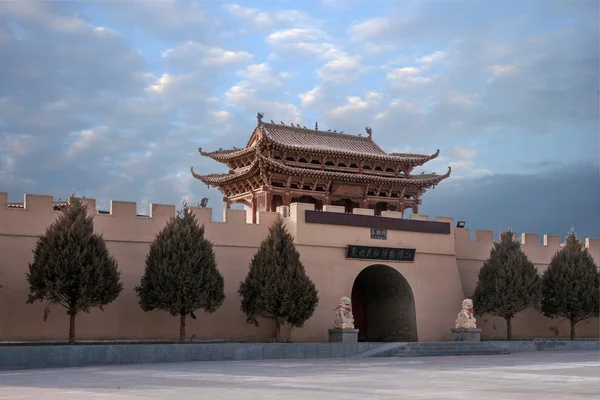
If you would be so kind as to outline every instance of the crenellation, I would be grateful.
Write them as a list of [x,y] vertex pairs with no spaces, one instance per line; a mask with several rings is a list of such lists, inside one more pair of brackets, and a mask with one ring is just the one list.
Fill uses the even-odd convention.
[[454,227],[454,218],[452,217],[437,216],[439,217],[435,217],[435,221],[439,222],[443,222],[448,223],[453,227]]
[[600,239],[596,238],[586,238],[585,241],[585,245],[588,250],[596,262],[597,265],[600,266]]
[[87,210],[88,214],[93,215],[97,214],[98,212],[97,210],[96,199],[81,198],[77,198],[81,203],[83,206],[87,208]]
[[521,236],[521,244],[525,246],[538,246],[540,242],[539,243],[539,238],[538,234],[528,233],[522,233]]
[[270,226],[275,222],[277,218],[280,214],[277,212],[270,212],[260,211],[258,214],[257,223],[263,225]]
[[176,211],[176,206],[174,205],[157,204],[151,203],[149,207],[150,211],[149,217],[152,218],[163,219],[167,220],[174,216]]
[[549,235],[545,234],[544,236],[543,234],[543,245],[546,247],[559,249],[561,243],[561,239],[560,236],[554,235]]
[[53,196],[47,195],[25,194],[24,199],[24,209],[29,212],[35,212],[52,213],[54,210],[54,201]]
[[247,223],[246,220],[246,210],[225,209],[223,214],[224,218],[223,219],[225,223],[230,224],[239,224],[244,225]]
[[475,234],[476,242],[480,242],[488,244],[490,244],[494,242],[494,232],[490,230],[476,230]]
[[462,243],[470,243],[472,242],[470,238],[470,230],[466,228],[455,228],[454,231],[455,241]]
[[212,208],[204,207],[199,207],[189,206],[189,211],[194,214],[199,225],[207,225],[213,223],[212,216]]
[[323,207],[323,211],[327,212],[344,213],[345,213],[345,208],[344,206],[328,205],[324,205]]
[[425,221],[429,221],[429,216],[424,214],[411,214],[409,218],[411,220]]
[[398,219],[403,219],[403,216],[401,212],[395,211],[382,211],[381,213],[381,217],[391,218]]
[[8,199],[8,193],[6,192],[0,192],[0,203],[2,206],[2,208],[0,208],[0,211],[7,207]]
[[353,214],[362,215],[368,215],[372,216],[375,215],[374,212],[375,211],[374,209],[356,208],[354,209],[353,210]]
[[133,218],[137,216],[137,202],[122,201],[110,200],[110,216],[116,217]]

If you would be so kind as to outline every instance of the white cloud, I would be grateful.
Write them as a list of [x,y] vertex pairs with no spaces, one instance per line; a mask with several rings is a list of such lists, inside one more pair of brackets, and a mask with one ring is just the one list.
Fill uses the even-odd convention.
[[367,69],[361,65],[361,57],[357,55],[350,55],[344,52],[334,51],[330,51],[325,54],[325,56],[328,60],[316,71],[319,78],[323,81],[330,83],[349,83],[359,78]]
[[436,51],[436,52],[426,55],[417,59],[416,61],[421,64],[433,64],[437,63],[442,62],[447,58],[448,54],[447,52],[441,51]]
[[405,67],[401,68],[393,69],[387,73],[387,76],[393,86],[397,88],[404,88],[408,86],[415,85],[419,85],[431,83],[433,79],[433,77],[424,76],[420,74],[423,72],[421,68],[413,67]]
[[334,119],[342,119],[358,112],[366,111],[374,108],[378,106],[383,97],[381,93],[375,92],[367,92],[363,98],[356,96],[350,96],[346,98],[346,104],[337,107],[329,111],[328,115]]
[[253,55],[244,51],[234,51],[212,46],[208,46],[202,43],[188,41],[173,49],[169,49],[162,54],[166,61],[179,66],[187,65],[193,67],[199,67],[203,65],[209,67],[233,67],[246,64],[252,60]]
[[388,34],[393,30],[394,23],[389,17],[375,17],[356,24],[351,27],[349,31],[352,39],[356,41],[369,41],[380,36]]
[[260,64],[253,64],[246,67],[245,69],[238,72],[238,75],[249,80],[262,84],[267,85],[272,85],[279,86],[283,84],[283,80],[290,78],[290,74],[286,73],[279,73],[275,71],[266,63],[262,63]]
[[[525,19],[519,10],[472,1],[462,8],[451,2],[413,2],[401,16],[383,3],[347,0],[320,15],[336,17],[324,22],[311,17],[312,8],[299,1],[296,10],[281,10],[272,5],[258,8],[228,5],[228,13],[205,2],[155,1],[98,2],[104,16],[100,25],[79,2],[0,2],[0,189],[19,197],[23,191],[65,195],[74,187],[83,194],[100,198],[99,204],[113,198],[169,203],[208,196],[216,207],[220,207],[220,195],[190,178],[189,166],[206,173],[223,171],[227,168],[197,155],[199,145],[208,149],[243,145],[254,127],[256,111],[265,112],[265,118],[313,126],[315,118],[321,127],[355,133],[370,125],[378,142],[385,150],[410,145],[415,152],[430,154],[439,146],[443,155],[430,166],[442,174],[448,162],[455,166],[453,174],[461,185],[498,167],[498,155],[483,161],[480,147],[508,132],[544,135],[544,153],[524,140],[519,149],[538,161],[557,157],[553,148],[590,160],[597,157],[598,95],[598,28],[594,2],[540,6]],[[352,25],[358,2],[374,17]],[[583,143],[579,152],[574,154],[575,141]]]
[[326,32],[316,28],[291,28],[276,31],[268,35],[265,40],[268,45],[272,47],[276,55],[280,57],[322,57],[330,51],[335,49],[334,45],[328,42],[330,38]]
[[247,23],[258,29],[268,29],[278,25],[294,26],[295,25],[304,26],[312,24],[313,22],[309,14],[303,11],[297,10],[278,10],[270,12],[262,11],[256,8],[243,7],[237,4],[224,4],[224,9],[236,17],[243,20]]
[[314,88],[306,92],[300,94],[299,96],[302,105],[306,107],[310,107],[318,103],[322,99],[323,95],[323,90],[320,86],[315,86]]

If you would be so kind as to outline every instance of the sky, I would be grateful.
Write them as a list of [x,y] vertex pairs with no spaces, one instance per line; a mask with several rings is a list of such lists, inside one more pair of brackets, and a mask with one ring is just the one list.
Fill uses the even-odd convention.
[[0,191],[9,192],[9,201],[22,201],[24,193],[47,194],[64,199],[72,193],[96,199],[99,209],[108,209],[110,200],[137,201],[139,212],[147,215],[149,203],[195,204],[207,196],[215,219],[222,219],[222,194],[191,177],[190,166],[200,173],[226,172],[226,166],[199,155],[198,146],[206,150],[244,146],[255,127],[257,111],[268,120],[312,126],[357,134],[372,126],[374,139],[386,152],[442,153],[417,171],[444,173],[452,165],[452,176],[424,195],[420,213],[466,221],[466,228],[564,235],[573,227],[581,237],[600,237],[599,1],[595,0],[401,0],[207,1],[4,1],[0,2]]

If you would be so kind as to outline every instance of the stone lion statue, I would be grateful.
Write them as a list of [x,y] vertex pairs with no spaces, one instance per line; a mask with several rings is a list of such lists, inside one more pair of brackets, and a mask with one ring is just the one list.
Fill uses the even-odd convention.
[[335,313],[334,324],[334,328],[339,329],[354,329],[354,320],[352,312],[351,301],[350,297],[342,297],[336,309],[334,309]]
[[474,314],[473,301],[470,299],[464,299],[462,303],[462,308],[457,317],[456,321],[455,329],[472,329],[476,328],[476,319],[474,318]]

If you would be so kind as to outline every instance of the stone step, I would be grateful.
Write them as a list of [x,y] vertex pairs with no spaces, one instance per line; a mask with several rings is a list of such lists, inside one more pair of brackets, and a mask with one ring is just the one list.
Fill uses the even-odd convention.
[[460,349],[426,349],[424,350],[413,350],[392,352],[389,354],[398,355],[408,354],[411,355],[443,355],[466,354],[510,354],[504,350],[498,349],[476,349],[472,350]]
[[372,355],[376,357],[412,357],[435,356],[481,355],[492,355],[511,354],[508,350],[495,347],[491,344],[483,342],[446,342],[444,343],[406,343],[400,344],[396,347],[387,349],[378,354]]

